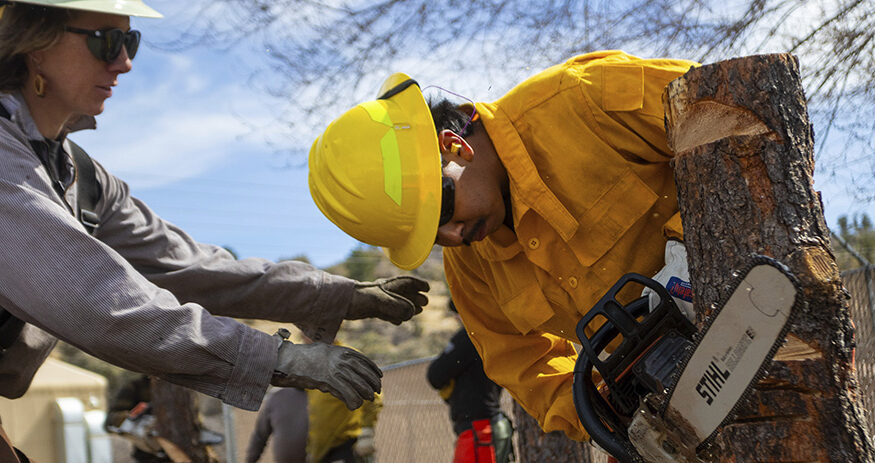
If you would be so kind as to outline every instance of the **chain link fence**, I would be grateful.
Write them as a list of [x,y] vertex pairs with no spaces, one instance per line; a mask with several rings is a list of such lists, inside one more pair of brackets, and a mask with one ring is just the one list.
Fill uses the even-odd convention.
[[871,413],[875,405],[875,363],[875,307],[875,266],[870,265],[864,267],[848,271],[842,273],[843,282],[850,295],[850,306],[851,316],[856,328],[856,350],[855,359],[859,384],[859,389],[864,406],[867,412],[867,422],[870,432],[875,431],[875,413]]
[[[378,451],[378,461],[387,463],[392,462],[452,462],[456,436],[452,429],[448,406],[426,380],[426,371],[432,357],[397,364],[384,368],[383,387],[383,400],[384,406],[377,424],[376,433],[376,443]],[[501,407],[507,416],[512,417],[512,398],[504,391],[501,397]],[[514,449],[518,445],[514,437]]]
[[[426,380],[426,370],[434,356],[383,367],[384,375],[382,379],[383,407],[378,419],[375,434],[377,452],[376,463],[421,462],[452,462],[456,437],[452,429],[448,406]],[[235,409],[234,414],[234,436],[236,443],[236,462],[243,463],[249,437],[254,429],[256,413]],[[501,394],[501,408],[509,417],[513,417],[513,400],[505,391]],[[258,463],[282,463],[274,460],[271,450],[267,448]],[[514,436],[515,455],[518,441]]]

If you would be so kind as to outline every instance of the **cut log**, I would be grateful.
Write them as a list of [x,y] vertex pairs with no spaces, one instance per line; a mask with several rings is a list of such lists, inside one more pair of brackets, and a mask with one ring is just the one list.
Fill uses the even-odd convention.
[[698,323],[710,314],[713,302],[726,299],[734,273],[744,267],[752,254],[767,255],[787,265],[799,280],[805,304],[792,317],[789,339],[770,364],[768,377],[760,382],[734,422],[722,428],[713,445],[718,462],[875,462],[861,402],[853,362],[854,336],[847,300],[832,251],[819,194],[813,189],[813,131],[810,125],[796,58],[788,53],[738,58],[692,69],[667,87],[665,94],[667,139],[675,154],[673,162]]
[[544,433],[536,420],[532,417],[518,404],[514,401],[514,425],[516,429],[515,435],[518,448],[517,463],[562,463],[567,462],[590,463],[607,463],[607,455],[585,442],[578,442],[567,438],[563,432],[557,431],[549,433]]
[[151,378],[151,404],[153,413],[156,418],[156,429],[160,438],[165,442],[162,446],[174,462],[199,463],[212,463],[216,460],[211,456],[206,446],[200,443],[200,431],[201,425],[198,411],[197,396],[193,391],[161,380],[157,378]]

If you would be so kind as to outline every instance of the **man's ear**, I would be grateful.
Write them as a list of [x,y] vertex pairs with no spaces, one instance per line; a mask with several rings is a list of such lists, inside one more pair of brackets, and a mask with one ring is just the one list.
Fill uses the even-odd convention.
[[469,162],[473,159],[474,151],[473,149],[464,138],[448,129],[445,129],[438,133],[438,140],[441,153],[442,156],[458,156]]

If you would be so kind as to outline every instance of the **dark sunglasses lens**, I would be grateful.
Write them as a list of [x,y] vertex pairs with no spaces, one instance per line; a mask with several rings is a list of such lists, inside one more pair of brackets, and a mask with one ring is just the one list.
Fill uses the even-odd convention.
[[442,177],[442,185],[441,208],[439,220],[439,227],[449,222],[452,218],[454,214],[454,207],[455,185],[453,179],[446,177]]
[[113,29],[102,31],[102,36],[98,37],[92,36],[88,36],[86,39],[87,46],[94,56],[106,62],[112,63],[119,55],[123,46],[126,48],[129,59],[133,59],[137,52],[141,36],[139,31],[133,30],[126,33],[120,29]]
[[107,41],[105,37],[86,36],[86,44],[90,52],[97,58],[104,61],[109,61],[107,58],[108,51],[107,50]]
[[129,59],[133,60],[137,53],[141,37],[140,31],[135,30],[131,30],[126,34],[125,39],[125,46]]
[[104,61],[111,62],[117,58],[121,51],[121,49],[124,44],[124,32],[119,29],[112,29],[104,32],[105,46],[105,56]]

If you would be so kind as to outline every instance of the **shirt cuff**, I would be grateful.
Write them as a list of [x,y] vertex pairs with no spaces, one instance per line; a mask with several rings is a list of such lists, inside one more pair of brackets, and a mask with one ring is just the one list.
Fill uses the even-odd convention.
[[347,313],[353,294],[355,281],[345,277],[324,273],[319,289],[319,296],[314,307],[319,309],[312,312],[308,320],[295,323],[298,328],[302,330],[307,337],[316,342],[332,343]]
[[258,410],[269,385],[275,366],[281,339],[251,328],[241,324],[241,329],[245,330],[241,340],[237,358],[224,392],[220,399],[227,404],[246,410],[254,411]]

